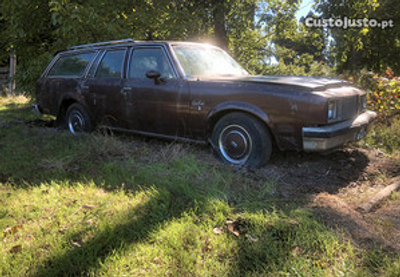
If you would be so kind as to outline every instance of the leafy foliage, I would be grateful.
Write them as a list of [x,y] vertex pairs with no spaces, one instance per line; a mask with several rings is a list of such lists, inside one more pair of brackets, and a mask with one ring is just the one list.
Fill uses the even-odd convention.
[[396,76],[391,68],[387,68],[384,74],[380,75],[364,69],[357,74],[351,74],[350,72],[346,72],[342,77],[353,82],[358,86],[361,87],[367,91],[367,101],[368,109],[376,111],[383,118],[389,116],[389,117],[400,112],[400,78]]
[[[400,25],[382,30],[378,28],[352,28],[345,30],[340,29],[308,28],[301,22],[297,22],[295,15],[299,9],[300,1],[296,0],[285,1],[271,0],[202,0],[198,1],[176,0],[143,1],[113,0],[40,0],[36,1],[24,0],[3,0],[0,4],[0,64],[5,64],[10,53],[16,53],[18,57],[18,69],[16,79],[19,90],[34,94],[36,81],[55,53],[73,45],[131,37],[138,40],[186,40],[214,43],[229,51],[238,61],[252,72],[259,74],[307,75],[330,76],[349,71],[353,75],[363,68],[382,73],[389,65],[396,74],[400,69],[398,54],[400,50],[399,38]],[[394,0],[373,1],[367,0],[350,1],[344,2],[340,0],[318,0],[309,15],[315,17],[318,13],[324,18],[336,17],[390,19],[397,22],[400,17],[399,3]],[[277,60],[277,65],[271,65],[271,60]]]
[[[217,1],[205,0],[196,2],[181,0],[168,1],[164,0],[157,1],[97,0],[82,1],[76,0],[41,0],[37,1],[23,0],[19,1],[5,0],[1,3],[1,11],[2,37],[1,44],[6,51],[2,51],[1,58],[6,58],[10,52],[16,53],[18,57],[19,70],[16,78],[20,90],[30,93],[34,92],[36,80],[56,52],[67,48],[73,45],[131,37],[138,40],[158,40],[162,39],[177,40],[198,40],[202,41],[213,40],[225,49],[229,40],[231,50],[235,54],[244,53],[256,48],[261,48],[262,42],[258,42],[256,28],[253,24],[254,13],[257,5],[255,0],[245,0]],[[261,56],[239,56],[240,61],[259,60]]]
[[396,76],[393,76],[393,71],[389,68],[386,72],[384,76],[374,75],[373,78],[373,85],[371,93],[369,95],[368,103],[370,108],[383,114],[392,114],[396,112],[400,112],[400,78]]
[[333,48],[331,62],[337,64],[340,71],[349,70],[356,72],[364,67],[370,70],[383,73],[387,67],[391,67],[397,74],[400,72],[400,63],[398,58],[398,54],[400,50],[399,35],[400,37],[400,26],[398,23],[400,19],[400,2],[395,0],[385,0],[381,1],[373,0],[354,0],[350,1],[334,0],[319,0],[316,9],[321,14],[323,18],[339,18],[360,19],[393,20],[394,27],[385,29],[368,27],[358,28],[349,28],[345,30],[341,28],[333,28],[329,30],[329,34],[333,37],[332,44]]
[[324,63],[314,61],[308,66],[297,63],[286,64],[281,60],[278,65],[268,65],[264,67],[262,74],[271,75],[298,75],[307,76],[330,77],[336,77],[336,74],[333,68],[328,65]]
[[[295,75],[304,75],[333,76],[334,69],[329,69],[328,62],[326,58],[326,44],[327,46],[325,31],[321,28],[308,28],[301,22],[297,22],[295,15],[299,8],[299,1],[291,0],[293,1],[268,1],[268,3],[263,3],[264,13],[260,16],[260,20],[264,25],[264,32],[270,43],[270,52],[278,62],[278,66],[265,65],[260,72],[263,74],[270,74]],[[311,12],[310,16],[313,16]],[[323,69],[322,71],[317,69]]]

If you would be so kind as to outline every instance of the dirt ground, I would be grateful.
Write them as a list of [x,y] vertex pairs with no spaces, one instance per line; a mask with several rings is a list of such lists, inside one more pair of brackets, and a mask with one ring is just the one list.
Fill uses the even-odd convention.
[[367,201],[392,182],[395,177],[400,176],[400,160],[389,156],[378,150],[369,150],[351,147],[347,147],[326,155],[301,153],[277,153],[266,167],[258,170],[253,174],[267,178],[272,175],[279,182],[279,191],[282,197],[293,198],[309,198],[308,205],[316,211],[322,221],[332,227],[349,233],[354,241],[364,246],[371,247],[379,245],[388,250],[400,251],[400,197],[390,197],[382,202],[369,212],[360,212],[359,206]]

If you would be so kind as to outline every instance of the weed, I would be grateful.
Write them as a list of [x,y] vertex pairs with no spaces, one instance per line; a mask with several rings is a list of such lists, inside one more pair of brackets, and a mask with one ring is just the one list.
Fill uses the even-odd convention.
[[365,139],[359,143],[361,146],[365,146],[369,148],[373,148],[380,149],[385,152],[389,154],[394,154],[395,156],[399,156],[400,148],[400,116],[395,116],[385,121],[377,122],[374,127],[369,133]]

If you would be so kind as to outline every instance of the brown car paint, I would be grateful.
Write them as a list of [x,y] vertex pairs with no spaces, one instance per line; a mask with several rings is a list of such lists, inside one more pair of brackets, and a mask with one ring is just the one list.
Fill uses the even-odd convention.
[[[161,137],[207,142],[215,124],[224,114],[234,111],[242,111],[250,114],[259,119],[267,125],[278,147],[282,150],[303,150],[302,128],[328,125],[327,114],[328,99],[336,98],[357,97],[366,93],[353,87],[346,81],[324,78],[280,76],[242,76],[236,77],[216,76],[212,78],[190,78],[185,76],[170,45],[180,44],[176,42],[135,42],[119,45],[94,47],[89,50],[97,53],[81,78],[49,77],[47,75],[55,61],[50,64],[38,81],[37,94],[39,108],[44,113],[61,116],[71,102],[79,102],[86,108],[95,124],[105,124],[112,128]],[[176,77],[158,83],[151,79],[128,79],[126,69],[131,50],[140,47],[160,47],[164,50]],[[87,76],[90,66],[95,66],[98,61],[97,56],[101,51],[110,48],[114,49],[123,48],[128,50],[124,63],[123,75],[121,79],[97,79],[91,76]],[[71,50],[66,52],[78,52],[83,50]],[[352,118],[343,118],[344,121]]]

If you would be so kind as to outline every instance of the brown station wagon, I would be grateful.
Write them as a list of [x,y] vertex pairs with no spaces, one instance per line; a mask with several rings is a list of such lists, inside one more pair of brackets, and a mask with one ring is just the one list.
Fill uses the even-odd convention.
[[324,151],[364,137],[370,124],[376,116],[374,112],[366,110],[366,93],[343,80],[323,78],[290,76],[255,76],[250,74],[221,49],[205,44],[178,42],[142,42],[128,39],[76,46],[57,54],[38,81],[36,110],[42,113],[54,115],[74,134],[91,131],[97,126],[105,126],[114,130],[127,131],[155,137],[210,143],[219,158],[226,163],[256,167],[263,165],[269,158],[273,147],[285,150]]

